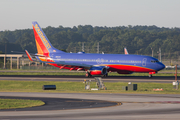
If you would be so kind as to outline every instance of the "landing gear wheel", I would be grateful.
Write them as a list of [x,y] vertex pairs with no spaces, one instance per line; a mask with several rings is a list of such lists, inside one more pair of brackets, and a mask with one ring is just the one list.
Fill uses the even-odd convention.
[[153,77],[152,76],[152,74],[149,74],[149,78]]
[[108,75],[108,73],[106,73],[106,74],[101,77],[107,77]]
[[86,73],[85,76],[86,77],[90,77],[93,76],[89,73]]

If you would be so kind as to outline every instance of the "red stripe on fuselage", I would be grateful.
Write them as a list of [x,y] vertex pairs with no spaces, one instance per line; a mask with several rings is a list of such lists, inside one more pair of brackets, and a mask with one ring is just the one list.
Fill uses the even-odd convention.
[[126,71],[139,72],[155,72],[156,70],[143,67],[136,66],[126,65],[104,65],[110,67],[108,70],[109,71],[119,71],[117,70],[124,71],[122,70]]
[[[104,66],[108,66],[109,67],[108,71],[116,72],[120,71],[119,72],[126,74],[128,73],[129,75],[129,72],[148,72],[146,73],[151,72],[156,72],[156,70],[151,69],[143,67],[134,66],[128,65],[102,65]],[[91,71],[93,75],[94,74],[100,74],[101,76],[101,71],[99,70],[95,70],[97,71]],[[59,68],[63,66],[63,65],[48,63],[51,65],[56,67],[60,67]],[[64,67],[62,68],[64,69],[71,69],[71,66],[66,66]],[[76,70],[79,68],[77,67],[76,69],[76,67],[72,70]]]

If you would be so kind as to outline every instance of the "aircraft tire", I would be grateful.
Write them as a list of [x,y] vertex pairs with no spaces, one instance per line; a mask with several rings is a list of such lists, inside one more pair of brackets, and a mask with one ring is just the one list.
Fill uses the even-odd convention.
[[108,73],[106,73],[106,74],[101,77],[107,77],[108,75]]
[[92,75],[91,74],[87,72],[85,75],[85,77],[91,77]]
[[149,74],[149,78],[152,78],[152,74]]

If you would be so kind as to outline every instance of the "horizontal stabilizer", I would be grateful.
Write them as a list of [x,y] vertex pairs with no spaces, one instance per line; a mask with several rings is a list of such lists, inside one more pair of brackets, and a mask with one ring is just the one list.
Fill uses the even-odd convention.
[[35,61],[26,49],[25,51],[30,61]]

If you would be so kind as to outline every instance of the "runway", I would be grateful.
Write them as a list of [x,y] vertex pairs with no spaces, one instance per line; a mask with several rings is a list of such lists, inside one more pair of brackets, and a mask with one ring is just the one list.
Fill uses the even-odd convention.
[[90,120],[94,119],[103,120],[138,120],[167,120],[172,119],[179,120],[180,116],[180,95],[158,95],[152,94],[154,95],[142,94],[101,94],[69,93],[0,93],[0,96],[4,96],[25,97],[56,99],[60,98],[69,99],[90,100],[90,101],[94,100],[107,101],[113,101],[117,103],[121,101],[122,105],[118,105],[106,107],[88,108],[74,109],[62,110],[49,110],[47,109],[43,110],[29,111],[31,110],[25,111],[26,110],[18,111],[0,111],[0,119],[23,119],[32,120],[36,119],[41,120],[60,120],[58,119],[65,120]]
[[[94,77],[88,78],[87,78],[83,76],[74,76],[76,75],[68,76],[45,76],[37,75],[39,76],[35,75],[0,75],[0,80],[24,80],[29,81],[27,80],[32,81],[84,81],[85,79],[88,80],[94,80]],[[151,78],[150,78],[147,76],[107,76],[109,77],[104,77],[102,78],[104,82],[149,82],[166,83],[170,83],[174,82],[175,78],[174,76],[154,76]]]

